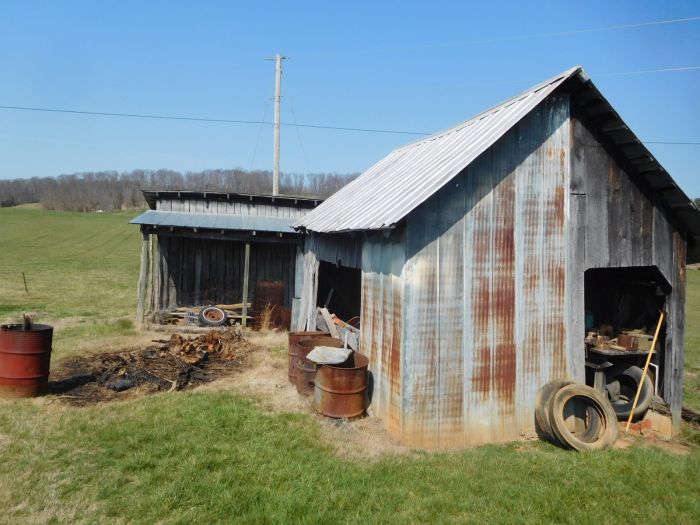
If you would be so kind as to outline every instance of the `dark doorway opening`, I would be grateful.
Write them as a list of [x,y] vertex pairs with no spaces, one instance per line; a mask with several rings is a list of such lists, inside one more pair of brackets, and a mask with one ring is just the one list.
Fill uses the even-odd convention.
[[[586,332],[604,336],[608,341],[593,338],[594,344],[587,336],[587,382],[591,387],[596,385],[594,370],[605,370],[606,381],[612,384],[612,375],[619,374],[619,370],[643,366],[661,311],[665,311],[667,299],[672,288],[655,266],[643,267],[601,268],[586,270],[584,279],[585,295]],[[666,332],[664,324],[661,329],[649,371],[649,376],[654,384],[654,390],[658,393],[663,392],[663,369]]]
[[657,323],[660,311],[664,309],[670,287],[656,267],[626,267],[624,268],[607,268],[591,269],[585,272],[585,308],[587,316],[586,328],[597,328],[603,325],[610,326],[615,335],[625,330],[641,329],[653,333]]
[[347,322],[353,318],[359,316],[361,311],[361,270],[321,261],[319,265],[318,278],[317,306],[326,307],[339,318]]

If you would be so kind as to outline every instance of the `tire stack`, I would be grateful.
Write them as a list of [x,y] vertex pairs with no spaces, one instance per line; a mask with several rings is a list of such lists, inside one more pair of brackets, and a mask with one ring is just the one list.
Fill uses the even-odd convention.
[[616,441],[618,429],[617,416],[609,400],[603,395],[592,388],[585,385],[564,380],[555,380],[545,385],[538,391],[536,400],[535,421],[539,436],[563,448],[584,451],[604,450],[611,447]]

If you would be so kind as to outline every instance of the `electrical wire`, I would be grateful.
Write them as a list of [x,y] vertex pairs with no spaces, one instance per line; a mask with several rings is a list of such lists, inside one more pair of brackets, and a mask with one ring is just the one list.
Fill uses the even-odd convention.
[[[67,114],[97,116],[152,119],[218,123],[233,124],[256,125],[272,125],[272,123],[260,120],[224,119],[182,116],[125,113],[98,111],[88,111],[67,109],[18,106],[0,105],[0,109],[37,112],[60,113]],[[282,122],[281,126],[295,126],[301,128],[307,128],[333,130],[363,132],[395,134],[412,135],[427,135],[430,133],[420,132],[367,128],[358,128],[338,126],[307,124],[295,124]]]
[[250,165],[251,171],[254,164],[262,133],[263,128],[266,123],[266,118],[269,107],[271,103],[271,99],[268,99],[260,124],[252,156]]
[[[263,125],[272,126],[272,122],[265,121],[269,105],[268,101],[262,120],[231,119],[165,115],[76,110],[72,109],[49,108],[22,106],[0,105],[0,109],[22,111],[55,113],[79,115],[166,120],[219,123],[227,124],[260,125],[254,153],[255,158]],[[303,128],[355,132],[424,136],[430,136],[430,132],[371,128],[358,128],[354,127],[298,123],[290,105],[293,122],[280,122],[281,126],[289,127]],[[700,65],[686,66],[622,72],[614,72],[591,75],[597,77],[610,77],[700,70]],[[699,141],[643,141],[649,144],[674,145],[700,145]],[[305,158],[306,158],[302,138],[298,135]]]
[[297,132],[298,139],[300,144],[301,150],[305,163],[307,169],[307,173],[312,173],[309,164],[308,159],[304,145],[299,126],[297,125],[297,121],[296,116],[291,104],[288,100],[286,105],[290,111],[292,118],[294,124]]

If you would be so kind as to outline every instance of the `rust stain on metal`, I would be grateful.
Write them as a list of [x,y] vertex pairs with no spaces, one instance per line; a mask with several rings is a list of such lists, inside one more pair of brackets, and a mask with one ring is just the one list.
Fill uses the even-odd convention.
[[350,418],[362,415],[366,408],[367,373],[369,361],[364,355],[355,352],[345,364],[336,366],[326,365],[319,366],[316,376],[314,392],[314,406],[317,411],[326,416],[337,418]]
[[42,395],[47,391],[52,345],[53,326],[40,324],[33,324],[28,330],[21,324],[14,325],[3,325],[0,329],[0,397],[33,397]]
[[299,344],[301,341],[323,336],[329,336],[329,332],[317,331],[303,331],[299,332],[289,332],[288,337],[288,378],[290,383],[296,385],[299,376],[299,372],[298,368],[300,351]]
[[494,223],[494,234],[495,242],[494,251],[492,317],[495,338],[494,361],[495,396],[499,401],[499,407],[502,412],[512,412],[516,377],[515,318],[515,273],[514,269],[515,251],[514,228],[514,181],[509,176],[494,191],[496,215]]
[[401,288],[392,282],[393,304],[392,316],[394,321],[392,325],[391,360],[389,370],[390,398],[389,409],[388,429],[390,433],[395,434],[399,432],[401,415],[401,397],[402,393],[401,382],[401,353],[403,314]]
[[555,222],[554,224],[557,232],[562,232],[564,227],[565,221],[565,190],[564,186],[557,186],[555,190],[554,203],[553,202],[554,210],[554,218]]
[[298,343],[298,349],[296,366],[297,370],[296,385],[297,392],[303,395],[310,395],[313,391],[316,372],[316,364],[306,359],[306,357],[316,346],[329,346],[339,348],[343,346],[342,342],[330,336],[320,336],[303,340]]
[[473,368],[474,372],[473,385],[473,391],[481,396],[481,400],[489,398],[491,387],[491,351],[489,339],[491,302],[490,285],[491,260],[490,223],[490,202],[488,198],[477,205],[474,215],[474,222],[475,226],[473,251],[474,271],[475,276],[473,286],[474,291],[473,306],[474,345]]

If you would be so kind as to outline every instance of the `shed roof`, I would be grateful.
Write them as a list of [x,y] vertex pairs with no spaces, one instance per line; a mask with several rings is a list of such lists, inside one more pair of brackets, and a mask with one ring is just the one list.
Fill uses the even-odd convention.
[[131,224],[150,225],[182,228],[196,228],[218,230],[255,231],[266,232],[296,233],[292,226],[294,218],[286,217],[239,215],[224,215],[178,212],[148,210],[130,221]]
[[566,82],[573,101],[589,119],[593,121],[602,141],[619,151],[628,164],[627,168],[646,179],[653,190],[661,192],[663,199],[693,236],[700,236],[700,212],[636,136],[632,133],[609,103],[596,88],[580,66],[575,66],[478,115],[449,129],[398,148],[296,222],[294,227],[319,232],[335,232],[384,229],[393,227],[490,147],[541,102]]
[[240,193],[236,192],[208,191],[178,190],[143,190],[144,198],[151,209],[156,209],[156,203],[159,198],[172,200],[177,199],[197,199],[227,201],[262,202],[276,204],[283,206],[303,208],[312,208],[323,202],[322,198],[311,196],[277,195]]

